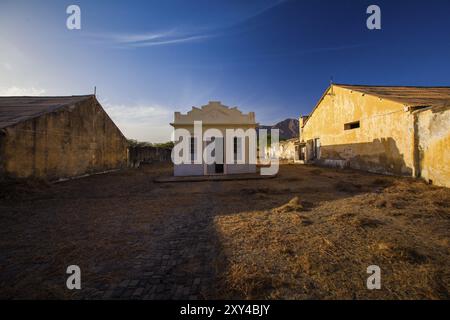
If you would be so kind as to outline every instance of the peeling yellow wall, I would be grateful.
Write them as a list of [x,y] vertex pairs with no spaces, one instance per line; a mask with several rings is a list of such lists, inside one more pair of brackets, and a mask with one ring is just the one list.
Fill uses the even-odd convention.
[[[410,113],[405,111],[402,104],[336,86],[331,86],[302,129],[302,141],[308,142],[308,150],[311,155],[312,139],[320,138],[321,147],[320,162],[326,165],[346,166],[352,168],[388,174],[412,175],[414,170],[414,155],[412,149],[414,138],[414,126],[413,117]],[[344,124],[360,120],[360,128],[349,130],[344,130]]]
[[127,166],[127,141],[105,112],[93,98],[73,106],[64,108],[37,118],[28,120],[11,127],[6,128],[2,140],[1,154],[3,169],[5,174],[16,177],[37,177],[52,180],[119,168]]
[[420,176],[426,180],[436,185],[450,187],[450,108],[433,109],[417,112],[417,120],[418,152],[420,167]]

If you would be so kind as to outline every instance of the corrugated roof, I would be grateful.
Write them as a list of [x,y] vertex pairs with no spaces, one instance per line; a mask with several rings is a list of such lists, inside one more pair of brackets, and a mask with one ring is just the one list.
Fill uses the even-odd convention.
[[375,86],[357,85],[333,84],[336,86],[375,96],[385,99],[401,103],[408,106],[415,107],[421,106],[434,107],[450,106],[450,87],[428,87],[406,86]]
[[60,108],[72,105],[90,98],[94,95],[86,95],[84,96],[74,96],[52,97],[0,97],[0,129],[34,118],[38,117],[44,114],[52,112]]

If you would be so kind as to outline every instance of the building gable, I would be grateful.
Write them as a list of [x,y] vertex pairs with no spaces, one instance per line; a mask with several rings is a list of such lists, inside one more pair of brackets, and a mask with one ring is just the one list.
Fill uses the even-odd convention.
[[186,114],[182,114],[179,112],[175,112],[175,117],[173,125],[183,125],[192,124],[196,121],[201,121],[205,124],[218,124],[222,125],[231,124],[255,124],[255,114],[251,112],[247,114],[242,113],[237,107],[230,108],[217,101],[212,101],[200,108],[194,107]]

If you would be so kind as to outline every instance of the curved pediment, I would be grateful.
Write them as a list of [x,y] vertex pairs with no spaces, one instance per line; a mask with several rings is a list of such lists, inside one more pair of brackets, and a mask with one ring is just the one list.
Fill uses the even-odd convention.
[[205,124],[255,124],[255,116],[254,112],[250,112],[247,114],[242,113],[237,107],[230,108],[222,104],[218,101],[212,101],[200,108],[193,107],[191,111],[187,112],[187,114],[182,114],[179,112],[175,112],[174,125],[181,124],[192,124],[196,121],[201,121]]

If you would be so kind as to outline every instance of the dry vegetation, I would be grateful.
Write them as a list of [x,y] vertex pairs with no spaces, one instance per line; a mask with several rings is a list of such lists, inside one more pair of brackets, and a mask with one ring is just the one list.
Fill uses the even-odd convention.
[[[324,169],[303,170],[297,182],[293,181],[292,175],[300,169],[285,167],[279,180],[281,186],[284,175],[292,189],[291,200],[278,207],[266,210],[251,210],[232,215],[218,216],[215,221],[221,237],[221,244],[227,258],[222,281],[222,297],[261,299],[448,299],[450,284],[449,228],[450,224],[450,190],[429,186],[419,181],[371,175],[354,172],[340,172]],[[382,271],[382,290],[369,291],[366,287],[366,267],[374,264],[380,266]],[[263,192],[264,197],[270,198],[269,192]]]
[[[192,217],[199,220],[204,213],[209,237],[197,241],[209,241],[216,249],[210,257],[211,269],[215,269],[215,279],[205,294],[205,298],[284,299],[448,299],[450,286],[450,190],[431,186],[415,180],[382,176],[352,171],[342,171],[304,166],[284,165],[277,178],[268,180],[156,184],[152,180],[155,176],[170,174],[169,166],[152,166],[56,184],[33,182],[3,185],[0,196],[0,262],[0,298],[92,298],[99,291],[130,276],[137,256],[151,253],[157,244],[165,239],[161,231],[175,234],[187,225]],[[84,265],[84,278],[88,280],[82,293],[71,293],[65,290],[65,266],[73,263]],[[382,290],[370,291],[366,289],[367,267],[374,264],[382,269]],[[195,269],[189,271],[196,274],[197,263],[188,263]]]

